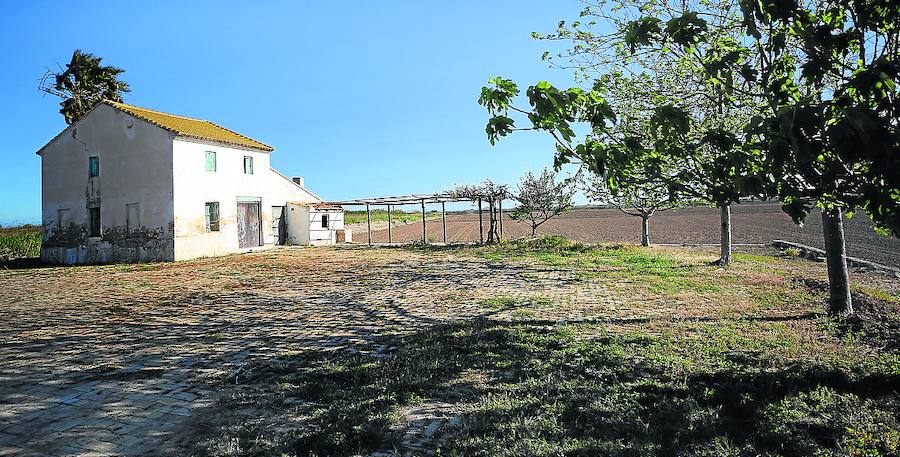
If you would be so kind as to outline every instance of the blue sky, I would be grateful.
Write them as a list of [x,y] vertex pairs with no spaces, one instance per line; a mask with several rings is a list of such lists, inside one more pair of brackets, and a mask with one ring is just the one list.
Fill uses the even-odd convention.
[[544,50],[559,49],[552,44],[531,39],[531,31],[551,32],[559,20],[576,18],[581,6],[576,0],[552,2],[525,1],[459,2],[147,2],[136,8],[120,2],[17,2],[0,0],[0,50],[8,63],[0,74],[6,108],[0,111],[0,157],[6,165],[0,169],[0,191],[6,197],[0,207],[0,224],[40,221],[40,159],[34,152],[65,126],[54,97],[44,97],[35,89],[46,67],[67,62],[76,47],[104,57],[104,63],[127,69],[123,79],[133,87],[127,103],[178,114],[207,119],[277,147],[271,158],[273,166],[288,175],[305,176],[307,186],[327,200],[440,191],[456,184],[475,183],[486,177],[511,184],[526,170],[537,170],[552,163],[553,145],[545,136],[525,132],[491,147],[483,131],[487,113],[476,102],[479,90],[491,75],[504,75],[526,86],[544,78],[560,85],[572,84],[571,73],[551,69],[539,58]]

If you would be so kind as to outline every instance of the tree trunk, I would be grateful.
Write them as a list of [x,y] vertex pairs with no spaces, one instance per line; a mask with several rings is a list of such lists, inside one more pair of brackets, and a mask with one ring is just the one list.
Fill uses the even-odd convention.
[[642,228],[641,245],[646,247],[650,245],[649,228],[649,222],[650,218],[649,215],[642,215]]
[[829,283],[830,298],[829,303],[829,314],[834,315],[848,315],[853,313],[846,254],[846,250],[842,220],[842,215],[839,208],[822,211],[823,228]]
[[537,225],[532,225],[531,228],[531,236],[533,239],[536,235],[536,233]]
[[732,247],[731,214],[731,203],[722,203],[720,207],[721,233],[720,246],[720,258],[718,262],[720,265],[725,266],[730,265],[731,261]]
[[488,243],[491,244],[495,242],[496,228],[495,205],[493,200],[489,200],[488,205],[489,203],[488,213],[489,211],[489,224],[488,239]]

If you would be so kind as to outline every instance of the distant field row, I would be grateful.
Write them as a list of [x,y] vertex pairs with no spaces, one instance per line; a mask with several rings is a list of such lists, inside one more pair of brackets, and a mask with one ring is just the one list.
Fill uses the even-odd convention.
[[[812,213],[804,226],[798,226],[785,214],[777,203],[744,203],[732,207],[734,243],[765,244],[775,239],[783,239],[823,248],[821,217],[817,211]],[[616,209],[578,209],[551,220],[538,229],[538,234],[555,234],[586,242],[640,243],[640,218],[625,215]],[[715,244],[719,242],[719,214],[716,208],[693,207],[672,211],[659,212],[651,221],[651,241],[655,243],[678,244]],[[878,235],[872,229],[872,223],[860,212],[845,221],[846,241],[850,255],[893,266],[900,266],[900,239]],[[478,215],[470,213],[448,214],[448,240],[452,242],[473,242],[478,240]],[[421,225],[415,224],[397,227],[393,231],[394,242],[405,242],[421,240]],[[514,221],[504,214],[503,222],[505,238],[514,238],[528,235],[530,230],[527,224]],[[430,241],[442,241],[442,227],[439,219],[425,224]],[[387,230],[373,231],[373,242],[387,242]],[[353,239],[357,242],[366,242],[365,227],[362,231],[354,230]],[[485,214],[485,233],[487,227]]]
[[[821,220],[818,212],[814,212],[803,227],[795,225],[781,210],[777,203],[744,203],[733,207],[733,230],[735,243],[765,244],[777,238],[822,247]],[[613,209],[579,209],[565,214],[539,227],[539,234],[555,234],[586,242],[640,243],[640,220]],[[719,217],[716,208],[695,207],[661,212],[651,220],[651,240],[655,243],[688,244],[714,244],[719,242]],[[878,235],[872,229],[872,224],[862,213],[845,220],[846,239],[850,255],[893,266],[900,266],[900,239]],[[0,260],[38,256],[40,248],[40,226],[0,227]],[[448,239],[452,242],[473,242],[478,240],[478,213],[448,213]],[[395,242],[409,242],[421,239],[421,224],[397,226],[392,232]],[[345,224],[364,224],[354,230],[354,241],[365,242],[366,211],[346,211]],[[439,211],[427,212],[427,233],[430,241],[442,241],[442,228]],[[530,232],[526,224],[513,221],[504,213],[504,234],[506,238],[526,236]],[[421,220],[421,213],[392,211],[392,220],[396,222],[412,222]],[[372,210],[372,222],[387,222],[387,211]],[[373,230],[373,242],[387,242],[387,230]]]
[[[396,223],[417,221],[421,220],[421,212],[408,212],[397,210],[391,210],[391,221]],[[345,224],[354,224],[367,222],[367,212],[364,210],[355,210],[353,211],[345,211],[344,216],[344,220]],[[384,209],[373,209],[370,213],[371,222],[381,221],[385,222],[388,221],[388,212]],[[426,219],[431,219],[440,216],[440,213],[436,211],[426,211]]]

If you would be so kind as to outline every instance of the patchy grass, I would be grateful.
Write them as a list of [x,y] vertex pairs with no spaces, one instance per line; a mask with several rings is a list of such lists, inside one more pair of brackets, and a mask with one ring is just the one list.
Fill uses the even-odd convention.
[[622,299],[622,306],[601,309],[595,319],[567,324],[553,313],[568,305],[553,297],[502,294],[476,298],[459,291],[447,296],[454,300],[474,302],[489,316],[438,324],[413,334],[397,328],[365,350],[302,351],[280,358],[260,361],[223,383],[234,388],[209,414],[205,431],[198,432],[197,454],[296,455],[356,455],[374,452],[418,454],[404,439],[409,412],[447,404],[461,423],[432,435],[427,448],[441,455],[519,456],[524,455],[838,456],[887,456],[900,454],[900,392],[900,319],[895,294],[872,286],[856,287],[858,317],[842,322],[825,317],[823,280],[806,270],[808,263],[740,253],[728,269],[708,264],[714,254],[697,251],[615,245],[587,245],[556,237],[471,248],[408,248],[424,255],[474,256],[496,262],[574,273],[579,284],[603,286],[599,289]]
[[477,255],[490,260],[499,261],[535,259],[552,266],[605,270],[623,269],[633,274],[648,275],[663,277],[671,277],[682,276],[687,266],[677,264],[674,259],[637,246],[616,244],[608,245],[589,245],[557,236],[548,236],[543,238],[506,242],[474,248],[470,248]]
[[537,296],[531,297],[515,297],[507,295],[503,295],[485,298],[477,301],[478,305],[486,309],[493,310],[501,310],[510,309],[522,311],[525,308],[537,307],[538,308],[552,306],[552,302],[549,298]]
[[[738,297],[748,296],[761,307],[769,308],[783,302],[778,297],[804,304],[813,298],[804,287],[787,287],[774,257],[750,254],[735,254],[733,265],[726,270],[711,263],[707,253],[678,249],[616,244],[591,245],[556,236],[542,238],[505,242],[500,244],[460,249],[459,253],[476,256],[497,262],[523,261],[536,262],[559,269],[570,270],[581,280],[613,283],[645,296],[649,293],[656,296],[680,299],[697,298],[719,301],[730,293]],[[766,282],[765,287],[747,287],[747,272],[753,272],[753,280]]]
[[41,244],[42,234],[41,227],[34,225],[23,225],[14,227],[0,227],[0,261],[27,258],[39,257]]
[[[900,400],[895,388],[900,379],[898,357],[863,359],[850,348],[828,352],[826,357],[796,358],[788,355],[813,355],[823,349],[813,341],[795,337],[787,326],[760,321],[719,324],[688,324],[681,332],[656,335],[637,330],[621,333],[600,331],[585,325],[547,326],[479,319],[437,326],[390,343],[400,348],[390,357],[377,359],[361,354],[308,351],[254,368],[252,378],[243,380],[249,389],[221,405],[227,412],[216,436],[203,438],[197,451],[202,454],[228,440],[245,454],[351,455],[382,450],[405,452],[401,428],[407,408],[435,402],[460,404],[461,427],[434,442],[441,455],[602,455],[625,456],[656,455],[896,455],[900,450],[900,427],[896,415]],[[283,429],[250,418],[259,407],[276,409],[301,421]]]

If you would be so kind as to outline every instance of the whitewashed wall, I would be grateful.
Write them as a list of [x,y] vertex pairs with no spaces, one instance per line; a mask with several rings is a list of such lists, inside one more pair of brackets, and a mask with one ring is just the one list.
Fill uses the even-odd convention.
[[[262,151],[221,146],[217,144],[176,138],[173,143],[175,260],[221,255],[240,251],[238,243],[237,214],[238,197],[261,199],[261,222],[264,244],[272,244],[270,201],[266,196],[269,168],[269,154]],[[205,221],[205,202],[219,202],[220,219],[218,232],[207,232]],[[206,172],[206,151],[216,151],[217,165],[215,172]],[[254,174],[244,174],[243,161],[245,156],[253,157]]]
[[273,169],[269,169],[269,182],[268,191],[272,206],[283,206],[288,202],[311,203],[319,202],[321,200],[305,188],[299,186],[290,179],[280,174]]
[[[211,142],[177,137],[166,130],[101,103],[76,124],[66,129],[39,152],[42,157],[42,207],[44,231],[42,257],[45,261],[60,263],[100,263],[128,261],[178,260],[240,252],[236,219],[238,198],[259,198],[263,247],[273,245],[272,207],[294,202],[312,203],[320,200],[313,194],[271,169],[268,152],[225,146]],[[102,237],[88,238],[88,200],[100,202]],[[205,202],[220,202],[220,228],[219,232],[206,232]],[[138,203],[139,229],[126,234],[126,205]],[[88,178],[88,159],[91,155],[100,157],[100,177]],[[216,172],[206,172],[206,151],[217,152]],[[253,157],[254,174],[243,173],[244,156]],[[68,210],[64,230],[60,230],[57,218],[60,209]]]
[[[264,246],[272,246],[274,242],[272,226],[272,206],[284,206],[289,201],[316,202],[318,198],[271,169],[269,153],[257,150],[223,146],[215,143],[176,138],[173,144],[175,237],[175,260],[221,255],[248,249],[239,249],[237,221],[237,203],[239,198],[259,198]],[[205,225],[205,202],[219,202],[220,218],[220,231],[207,233]],[[206,151],[216,151],[217,165],[215,172],[206,172]],[[253,157],[253,174],[245,174],[243,170],[243,160],[245,156]]]
[[[42,222],[44,227],[42,259],[49,262],[62,263],[101,263],[123,261],[174,260],[173,219],[172,135],[167,131],[101,103],[83,118],[66,129],[39,152],[42,158]],[[88,238],[88,195],[100,203],[102,238]],[[131,234],[125,234],[126,204],[138,203],[141,229]],[[100,160],[100,177],[89,179],[88,162],[90,156],[98,156]],[[61,231],[57,220],[60,209],[66,209],[69,219]]]
[[[343,210],[337,209],[322,209],[310,208],[309,215],[309,244],[314,245],[328,245],[336,243],[336,234],[337,230],[344,230],[344,225]],[[321,221],[322,215],[328,215],[328,228],[322,227]]]
[[[318,246],[336,244],[336,231],[344,229],[344,214],[342,209],[316,209],[305,203],[289,202],[287,206],[287,239],[289,244],[296,245],[311,245]],[[328,228],[322,227],[321,219],[323,215],[328,215]]]

